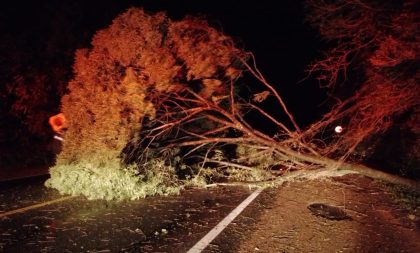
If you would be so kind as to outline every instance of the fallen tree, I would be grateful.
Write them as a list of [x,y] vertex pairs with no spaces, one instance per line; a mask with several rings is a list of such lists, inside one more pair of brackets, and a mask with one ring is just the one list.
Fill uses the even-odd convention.
[[[70,92],[62,99],[62,111],[69,120],[69,129],[66,133],[63,151],[58,157],[56,166],[51,169],[51,177],[46,184],[68,194],[81,194],[90,198],[119,199],[134,199],[156,194],[172,194],[187,186],[201,186],[223,180],[267,184],[279,182],[278,178],[291,172],[303,175],[312,171],[331,171],[340,167],[345,160],[364,139],[388,123],[387,117],[412,107],[417,103],[410,94],[404,93],[413,87],[411,78],[400,90],[384,81],[384,75],[373,68],[375,79],[368,79],[356,94],[335,105],[323,119],[306,129],[300,129],[279,93],[264,77],[258,69],[253,55],[235,47],[232,39],[212,28],[203,20],[191,17],[180,21],[172,21],[162,13],[150,15],[140,9],[132,8],[114,20],[110,27],[98,32],[92,41],[92,49],[79,50],[76,56],[75,77],[68,85]],[[337,81],[336,75],[348,65],[346,56],[358,51],[349,45],[350,51],[343,50],[344,55],[315,63],[310,72],[317,72],[327,65],[330,86]],[[244,118],[250,110],[261,115],[278,128],[273,136],[257,130]],[[255,78],[249,85],[261,85],[260,92],[247,97],[241,96],[238,79],[246,72]],[[325,139],[323,135],[325,129],[344,119],[356,132]],[[286,117],[280,120],[266,111],[260,103],[269,97],[274,98]],[[379,104],[380,100],[371,100],[376,96],[384,96],[391,93],[393,102],[383,106]],[[372,53],[368,59],[375,59]]]

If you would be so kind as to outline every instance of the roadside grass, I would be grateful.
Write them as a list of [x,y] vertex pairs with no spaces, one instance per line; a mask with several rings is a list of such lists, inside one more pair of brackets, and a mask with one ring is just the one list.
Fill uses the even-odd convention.
[[413,213],[418,216],[420,216],[420,192],[414,190],[405,186],[400,185],[387,182],[383,181],[380,181],[381,185],[385,188],[386,191],[390,193],[395,201],[400,204],[405,208],[411,213]]

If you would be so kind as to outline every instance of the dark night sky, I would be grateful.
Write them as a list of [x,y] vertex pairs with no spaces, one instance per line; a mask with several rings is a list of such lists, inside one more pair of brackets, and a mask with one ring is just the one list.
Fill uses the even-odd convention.
[[[131,6],[138,6],[150,11],[166,11],[171,18],[180,19],[187,14],[196,15],[205,15],[211,24],[221,29],[227,34],[235,38],[246,50],[251,51],[255,54],[259,68],[269,81],[274,84],[286,101],[290,109],[302,124],[308,124],[321,111],[317,107],[325,99],[323,91],[319,90],[317,82],[310,79],[298,84],[297,82],[305,77],[304,68],[320,54],[320,43],[316,32],[304,22],[302,1],[294,0],[281,0],[281,7],[276,7],[280,1],[238,1],[154,0],[116,0],[112,1],[96,0],[68,0],[54,1],[50,0],[30,1],[2,2],[0,21],[0,33],[9,35],[17,41],[10,50],[19,51],[21,47],[32,47],[34,51],[43,50],[45,37],[55,37],[47,46],[58,49],[65,48],[67,44],[77,48],[88,46],[91,37],[96,30],[104,28],[110,24],[113,18]],[[51,57],[47,60],[42,58],[42,54],[29,64],[37,64],[41,62],[52,61]],[[67,48],[67,58],[71,58],[74,48]],[[52,49],[50,54],[64,54]],[[1,71],[7,71],[3,64]],[[67,63],[71,69],[71,60]]]
[[[11,83],[16,75],[30,73],[32,69],[48,74],[54,71],[53,66],[60,70],[65,69],[64,84],[70,79],[74,53],[77,48],[89,47],[92,36],[97,31],[110,25],[113,19],[131,6],[143,7],[147,11],[165,11],[173,19],[180,19],[186,15],[198,15],[206,17],[211,25],[223,30],[225,34],[232,36],[240,46],[254,53],[259,68],[269,82],[275,86],[302,128],[319,118],[322,113],[327,111],[325,90],[319,89],[317,81],[312,78],[299,82],[307,75],[304,71],[311,62],[322,56],[322,51],[326,46],[316,31],[304,22],[303,0],[269,0],[247,1],[210,0],[204,1],[190,0],[14,0],[8,0],[0,2],[0,145],[2,136],[11,141],[3,145],[9,151],[9,143],[16,143],[14,137],[21,135],[16,129],[18,123],[4,124],[3,115],[9,114],[10,98],[1,97],[5,82]],[[270,103],[265,109],[275,114],[281,111]],[[253,120],[263,128],[267,128],[262,120]],[[53,104],[55,109],[59,111],[59,97]],[[246,78],[242,82],[250,86],[255,85]],[[49,127],[46,119],[44,129]],[[21,153],[20,148],[16,147],[17,153]],[[8,133],[1,133],[5,128]]]

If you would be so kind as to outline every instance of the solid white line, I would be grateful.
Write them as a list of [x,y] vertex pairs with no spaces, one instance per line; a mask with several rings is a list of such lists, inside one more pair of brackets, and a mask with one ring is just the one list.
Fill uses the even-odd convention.
[[228,215],[220,222],[209,232],[189,250],[187,253],[199,253],[203,251],[225,228],[248,206],[263,190],[262,188],[259,188],[250,195]]
[[44,202],[37,204],[32,205],[27,207],[16,209],[14,210],[1,213],[0,214],[0,218],[1,218],[12,215],[18,213],[27,212],[25,211],[36,209],[45,206],[57,203],[57,202],[61,202],[69,199],[77,197],[78,196],[67,196],[65,197],[60,198],[53,200]]

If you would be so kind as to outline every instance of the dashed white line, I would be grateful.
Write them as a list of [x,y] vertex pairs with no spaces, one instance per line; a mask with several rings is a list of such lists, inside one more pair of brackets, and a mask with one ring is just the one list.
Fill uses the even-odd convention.
[[249,196],[230,213],[210,231],[199,241],[186,253],[199,253],[203,251],[225,228],[248,206],[263,190],[264,189],[260,188],[255,191]]

